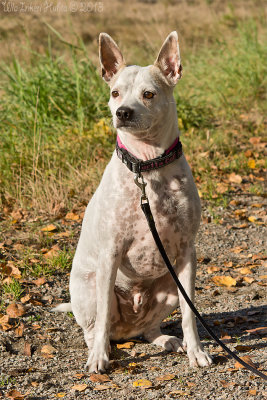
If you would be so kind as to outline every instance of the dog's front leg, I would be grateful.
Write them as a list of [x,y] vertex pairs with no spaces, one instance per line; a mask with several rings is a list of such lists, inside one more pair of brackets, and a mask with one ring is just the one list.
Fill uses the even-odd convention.
[[98,258],[98,265],[96,273],[96,297],[97,309],[94,333],[94,340],[92,349],[89,349],[89,356],[85,367],[91,372],[102,372],[106,370],[109,364],[110,332],[110,321],[111,307],[114,294],[114,288],[118,265],[118,256],[110,255],[115,253],[105,248]]
[[[178,290],[180,304],[182,315],[182,326],[184,338],[183,341],[184,348],[186,348],[189,360],[190,366],[207,366],[212,363],[212,359],[203,349],[198,334],[195,315],[180,292]],[[182,264],[177,265],[178,277],[186,292],[190,299],[194,303],[195,284],[196,268],[196,260],[195,247],[188,248]]]

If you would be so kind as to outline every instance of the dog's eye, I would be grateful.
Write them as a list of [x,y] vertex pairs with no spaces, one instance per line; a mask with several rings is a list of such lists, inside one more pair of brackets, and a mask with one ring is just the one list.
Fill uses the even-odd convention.
[[148,99],[152,99],[153,98],[155,94],[151,92],[147,91],[145,91],[143,95],[144,98]]
[[113,90],[111,94],[113,95],[111,96],[115,98],[119,96],[119,92],[115,90],[114,92]]

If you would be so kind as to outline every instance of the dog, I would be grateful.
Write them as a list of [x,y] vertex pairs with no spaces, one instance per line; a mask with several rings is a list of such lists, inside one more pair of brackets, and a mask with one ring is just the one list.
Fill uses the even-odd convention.
[[[190,366],[209,366],[212,362],[211,357],[204,351],[200,342],[194,315],[173,281],[156,246],[140,206],[140,189],[134,184],[134,175],[117,155],[126,150],[131,155],[149,165],[150,160],[157,159],[179,139],[178,120],[173,90],[181,76],[182,68],[177,34],[174,30],[165,40],[154,64],[144,67],[133,65],[127,67],[119,47],[107,33],[101,33],[99,39],[99,51],[102,76],[111,89],[109,104],[117,134],[119,153],[115,151],[105,170],[101,181],[87,207],[70,277],[71,307],[65,304],[58,306],[57,311],[72,310],[78,324],[82,327],[89,354],[86,367],[89,372],[103,372],[109,367],[110,340],[118,340],[141,336],[149,342],[162,347],[168,351],[187,352]],[[190,298],[194,301],[196,266],[195,239],[199,226],[201,211],[199,196],[189,167],[184,155],[180,154],[162,167],[141,172],[146,183],[146,191],[161,240],[180,280]],[[182,317],[183,342],[175,336],[161,334],[160,324],[177,306],[180,300]]]

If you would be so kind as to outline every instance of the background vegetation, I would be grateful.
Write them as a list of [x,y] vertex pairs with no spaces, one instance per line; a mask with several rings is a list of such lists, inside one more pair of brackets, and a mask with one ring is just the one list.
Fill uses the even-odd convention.
[[[107,107],[108,89],[99,76],[95,54],[92,58],[87,45],[81,36],[73,35],[71,43],[48,23],[42,23],[47,30],[47,42],[43,49],[35,49],[38,39],[28,38],[25,49],[25,56],[8,53],[1,63],[0,76],[0,135],[1,143],[0,164],[1,194],[2,204],[11,201],[38,212],[42,210],[53,214],[60,206],[71,209],[77,201],[87,202],[98,183],[104,167],[114,148],[115,137]],[[263,166],[262,153],[252,155],[253,163],[241,150],[248,142],[249,138],[263,136],[266,125],[266,38],[266,28],[264,16],[259,3],[255,2],[250,15],[241,15],[243,1],[237,3],[237,7],[224,5],[220,7],[220,16],[215,16],[216,2],[202,2],[201,6],[207,11],[209,18],[203,17],[203,32],[198,28],[194,38],[188,29],[179,29],[179,20],[176,27],[182,39],[182,52],[185,75],[175,91],[179,116],[179,121],[186,153],[196,176],[203,197],[212,198],[216,192],[216,184],[221,175],[233,172],[248,174],[251,166],[260,173]],[[136,63],[152,63],[165,34],[158,34],[157,18],[148,24],[154,26],[153,36],[145,43],[149,32],[136,36],[132,52],[125,51],[127,58]],[[134,3],[136,7],[149,7],[156,16],[163,5],[166,13],[174,7],[179,7],[175,2],[159,2],[153,5]],[[192,13],[197,4],[184,2],[183,6],[188,15],[191,10],[191,25],[193,29],[196,18]],[[119,31],[114,35],[124,47],[128,45],[126,38]],[[93,14],[94,24],[103,24],[103,13]],[[135,24],[142,23],[141,14],[137,14]],[[126,33],[128,26],[125,20],[121,27]],[[260,10],[256,17],[251,17],[255,9]],[[171,21],[170,28],[166,28],[169,33],[176,21]],[[209,20],[212,8],[214,20]],[[257,183],[257,191],[262,191]]]

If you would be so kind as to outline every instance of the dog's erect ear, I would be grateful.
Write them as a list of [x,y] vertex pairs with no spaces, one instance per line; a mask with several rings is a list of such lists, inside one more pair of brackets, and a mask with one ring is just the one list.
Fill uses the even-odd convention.
[[170,86],[174,86],[182,76],[182,68],[179,47],[178,39],[178,35],[176,31],[172,31],[168,36],[163,44],[156,61],[155,61],[154,65],[158,67],[165,78],[167,82]]
[[102,73],[102,76],[105,81],[109,83],[112,78],[121,68],[125,66],[125,63],[121,52],[117,45],[114,41],[108,34],[104,33],[100,33],[99,38],[99,54]]

